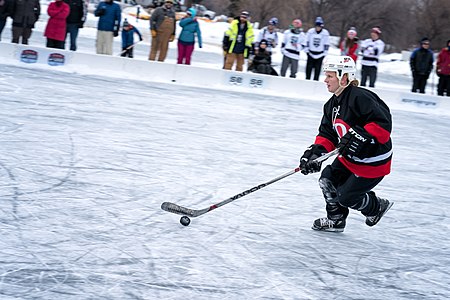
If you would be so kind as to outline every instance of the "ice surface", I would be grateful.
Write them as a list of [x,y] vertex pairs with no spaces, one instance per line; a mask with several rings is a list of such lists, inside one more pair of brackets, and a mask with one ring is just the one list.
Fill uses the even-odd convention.
[[352,210],[345,233],[339,234],[314,232],[310,228],[313,220],[324,215],[324,203],[317,183],[318,175],[294,175],[193,220],[188,228],[179,223],[180,216],[161,211],[161,202],[169,201],[192,208],[203,208],[295,168],[302,152],[314,139],[322,112],[321,103],[297,99],[235,93],[89,76],[1,65],[0,82],[0,177],[0,299],[450,299],[450,259],[448,175],[449,138],[450,118],[395,110],[393,138],[395,151],[393,171],[376,189],[379,195],[395,201],[395,205],[377,226],[370,228],[365,225],[363,216]]

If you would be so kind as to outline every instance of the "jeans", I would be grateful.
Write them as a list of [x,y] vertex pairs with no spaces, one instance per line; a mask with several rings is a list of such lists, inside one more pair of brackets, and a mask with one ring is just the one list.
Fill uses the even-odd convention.
[[[66,40],[68,35],[70,34],[70,50],[75,51],[77,50],[77,47],[76,42],[78,34],[79,28],[79,24],[67,24],[66,31]],[[65,41],[64,43],[64,49],[65,47]]]

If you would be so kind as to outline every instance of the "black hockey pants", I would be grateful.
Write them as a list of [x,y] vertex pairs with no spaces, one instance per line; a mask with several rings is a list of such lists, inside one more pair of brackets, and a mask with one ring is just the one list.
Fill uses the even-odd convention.
[[[320,180],[325,178],[330,180],[336,190],[336,197],[332,202],[328,201],[326,207],[328,219],[346,219],[350,208],[360,211],[364,216],[371,216],[376,214],[379,210],[379,202],[375,194],[372,190],[384,177],[372,178],[363,178],[357,176],[351,172],[336,158],[331,165],[329,165],[322,171]],[[328,191],[322,189],[324,196]]]

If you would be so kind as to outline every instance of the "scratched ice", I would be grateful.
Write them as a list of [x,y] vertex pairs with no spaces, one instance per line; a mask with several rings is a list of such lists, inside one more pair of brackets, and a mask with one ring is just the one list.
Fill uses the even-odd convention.
[[189,227],[180,226],[179,216],[162,211],[159,206],[166,200],[192,208],[203,208],[295,168],[302,152],[313,141],[321,115],[321,103],[297,99],[279,98],[90,76],[83,76],[2,65],[0,77],[0,179],[0,299],[450,299],[449,206],[448,181],[450,168],[448,164],[450,120],[449,116],[393,110],[395,155],[392,173],[376,189],[379,194],[395,201],[394,207],[377,226],[370,228],[364,225],[364,217],[353,211],[343,234],[316,233],[309,228],[313,220],[324,215],[324,204],[317,183],[318,175],[305,176],[296,174],[193,220]]

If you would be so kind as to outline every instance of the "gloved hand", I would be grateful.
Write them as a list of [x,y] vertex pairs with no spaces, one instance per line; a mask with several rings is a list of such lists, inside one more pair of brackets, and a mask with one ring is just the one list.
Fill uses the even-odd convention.
[[119,35],[118,30],[114,30],[113,34],[115,38],[116,37]]
[[154,39],[157,35],[157,31],[155,30],[151,30],[151,35]]
[[202,44],[201,45],[200,43],[199,48],[202,48]]
[[143,39],[144,38],[140,37],[139,41],[143,41]]
[[100,17],[98,16],[103,16],[106,12],[106,8],[104,7],[103,7],[99,8],[99,9],[95,11],[95,16]]
[[83,28],[84,26],[84,21],[83,21],[78,24],[78,28]]
[[301,173],[305,175],[316,172],[319,172],[321,169],[322,162],[318,162],[314,161],[316,159],[326,153],[327,153],[327,151],[324,146],[323,146],[319,144],[314,144],[307,148],[300,160],[300,165]]
[[370,143],[373,138],[365,129],[359,126],[355,126],[350,128],[346,134],[342,137],[337,147],[339,148],[339,152],[342,156],[346,156],[350,158],[354,156],[358,157],[362,150]]
[[173,42],[175,38],[175,35],[171,35],[170,40],[169,38],[169,42]]

